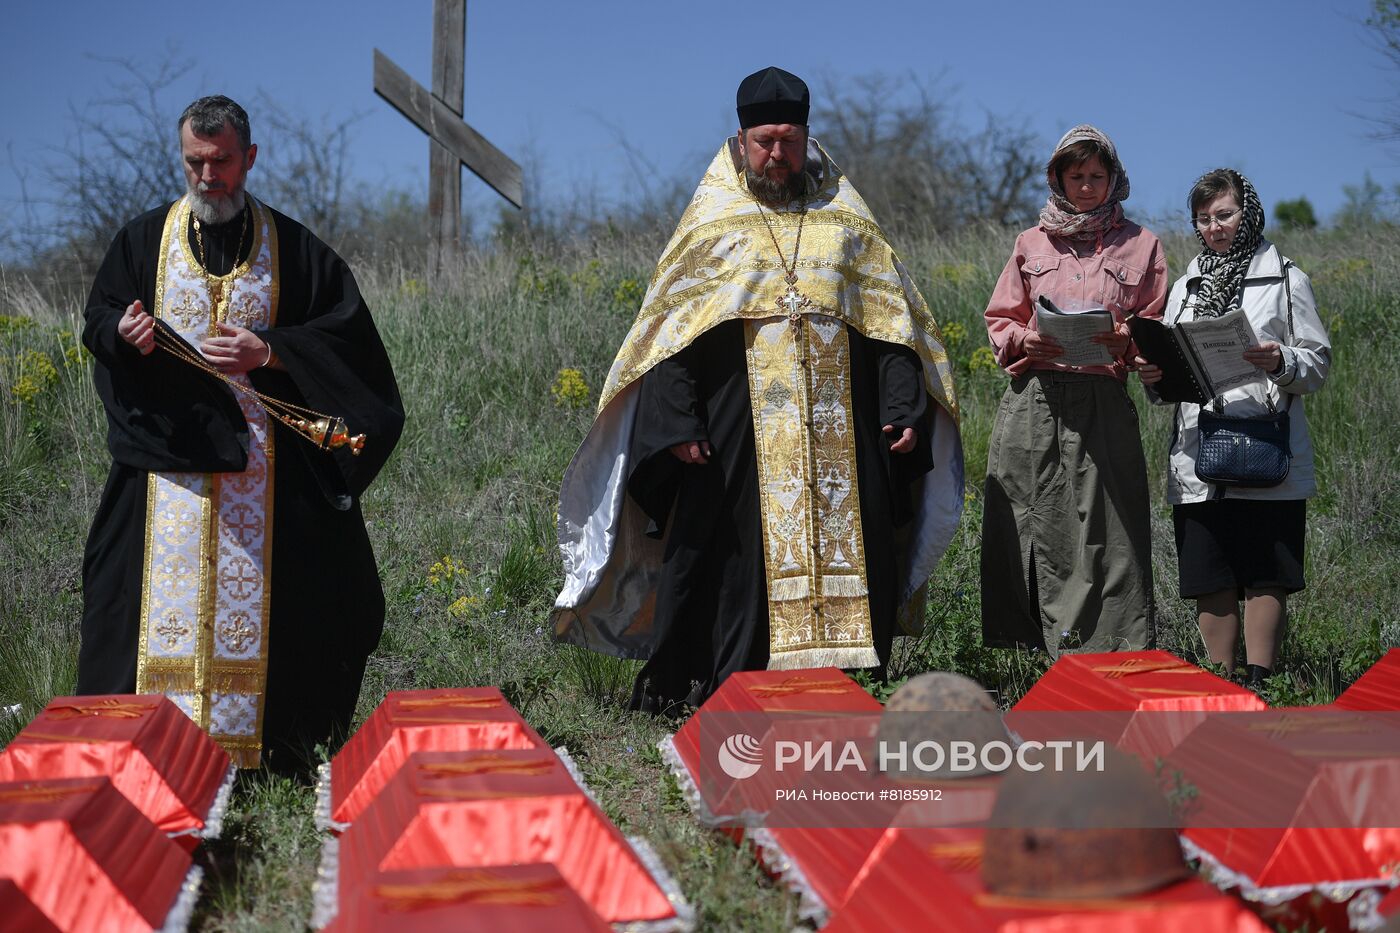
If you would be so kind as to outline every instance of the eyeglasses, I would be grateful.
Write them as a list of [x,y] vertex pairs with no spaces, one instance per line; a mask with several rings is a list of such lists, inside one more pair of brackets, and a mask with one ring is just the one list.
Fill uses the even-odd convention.
[[1192,222],[1196,227],[1205,230],[1215,223],[1225,227],[1236,215],[1241,213],[1242,208],[1219,211],[1212,215],[1199,215],[1192,218]]

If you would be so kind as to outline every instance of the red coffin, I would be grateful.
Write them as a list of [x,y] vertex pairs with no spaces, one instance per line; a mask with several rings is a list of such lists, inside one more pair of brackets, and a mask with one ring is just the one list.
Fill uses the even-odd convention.
[[443,867],[381,873],[345,901],[345,907],[326,929],[335,933],[379,933],[386,930],[403,933],[612,933],[612,929],[568,884],[551,864],[529,864],[482,868]]
[[[815,739],[823,734],[823,722],[839,722],[850,717],[868,717],[869,734],[873,736],[883,706],[837,667],[793,670],[740,672],[730,675],[705,704],[691,716],[674,736],[667,736],[659,747],[698,821],[710,827],[738,827],[755,822],[772,804],[775,788],[762,780],[745,783],[725,780],[718,772],[713,761],[704,761],[734,730],[763,731],[767,715],[774,717],[764,734],[753,736],[763,748],[771,745],[777,731]],[[843,738],[852,734],[848,721],[831,730]]]
[[1334,705],[1342,709],[1373,711],[1400,711],[1400,648],[1392,648],[1360,678],[1337,699]]
[[[24,911],[23,899],[51,925],[66,931],[148,931],[165,927],[184,929],[198,892],[200,869],[191,867],[190,854],[161,832],[128,801],[108,779],[88,777],[32,782],[0,782],[0,878],[8,879],[16,889],[8,894],[0,888],[0,904],[15,904]],[[29,929],[10,926],[17,915],[0,913],[0,925],[8,929]]]
[[[800,896],[800,914],[821,924],[846,903],[856,879],[862,875],[890,826],[901,827],[951,826],[981,823],[990,816],[1001,776],[983,776],[932,783],[876,781],[870,786],[920,794],[936,794],[938,798],[903,804],[881,804],[863,801],[847,804],[848,816],[843,820],[828,807],[817,810],[812,805],[788,804],[773,809],[763,827],[748,830],[747,835],[767,870]],[[804,812],[826,819],[827,825],[800,825]]]
[[1064,901],[1000,897],[985,892],[980,879],[982,830],[966,828],[888,829],[858,879],[846,904],[824,929],[828,933],[886,933],[891,930],[915,929],[953,933],[1215,933],[1266,933],[1266,928],[1237,902],[1192,879],[1138,897]]
[[494,686],[391,692],[330,763],[322,766],[322,777],[318,792],[317,821],[319,828],[340,831],[361,814],[414,751],[548,748],[546,744]]
[[1123,749],[1150,759],[1168,753],[1212,712],[1262,710],[1268,706],[1252,692],[1161,650],[1062,655],[1007,714],[1007,725],[1026,739],[1045,740],[1075,734],[1107,739]]
[[845,903],[851,882],[864,865],[884,832],[883,828],[858,826],[854,827],[779,827],[750,829],[746,833],[766,870],[800,897],[799,913],[803,918],[815,921],[819,926],[829,917],[831,912]]
[[327,920],[364,886],[377,883],[380,872],[435,867],[489,867],[514,864],[553,863],[567,882],[607,923],[646,922],[679,929],[688,926],[688,910],[649,848],[623,838],[558,756],[546,749],[414,753],[341,838],[328,841],[318,886],[316,922]]
[[158,828],[192,849],[201,838],[217,837],[235,772],[228,754],[168,698],[154,695],[56,697],[0,754],[0,781],[43,780],[53,778],[107,776],[126,798]]
[[1391,888],[1400,874],[1400,723],[1395,717],[1319,707],[1212,717],[1166,758],[1165,765],[1196,790],[1183,840],[1188,853],[1201,859],[1203,873],[1224,889],[1236,888],[1269,919],[1292,927],[1346,924],[1345,903],[1362,891]]

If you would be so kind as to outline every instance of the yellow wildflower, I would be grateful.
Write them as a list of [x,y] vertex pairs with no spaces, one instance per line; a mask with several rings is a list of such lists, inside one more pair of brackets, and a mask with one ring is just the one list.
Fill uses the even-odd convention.
[[572,368],[559,369],[558,375],[550,391],[556,405],[565,408],[579,408],[588,404],[590,390],[580,371]]
[[465,595],[458,598],[451,603],[448,608],[448,613],[450,617],[459,618],[468,615],[470,611],[478,605],[480,601],[478,597]]
[[624,278],[614,289],[613,298],[615,303],[624,307],[629,307],[639,305],[645,296],[645,288],[638,280],[631,278]]
[[440,583],[446,583],[450,582],[459,575],[465,576],[466,568],[449,556],[445,556],[430,567],[427,579],[428,584],[436,586]]
[[70,368],[84,365],[91,360],[91,355],[83,345],[79,344],[73,344],[64,348],[64,364],[65,368]]
[[64,329],[57,334],[58,341],[63,350],[63,364],[66,369],[84,365],[91,360],[91,355],[83,345],[76,338],[71,330]]
[[994,370],[998,369],[994,354],[990,347],[982,346],[974,350],[969,361],[969,368],[973,373],[982,370]]
[[19,316],[0,314],[0,337],[21,332],[28,330],[36,326],[36,322],[31,318]]
[[944,340],[945,347],[950,348],[960,343],[966,338],[967,332],[966,327],[959,322],[953,321],[945,325],[942,330],[942,336]]
[[58,370],[49,356],[37,350],[25,349],[12,359],[15,377],[10,389],[11,394],[22,403],[30,403],[58,380]]

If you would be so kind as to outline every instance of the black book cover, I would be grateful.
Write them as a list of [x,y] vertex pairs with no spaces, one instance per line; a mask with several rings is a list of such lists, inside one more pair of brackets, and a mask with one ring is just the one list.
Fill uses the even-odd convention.
[[1141,356],[1162,369],[1163,378],[1153,387],[1158,397],[1167,402],[1189,402],[1203,405],[1212,397],[1198,381],[1182,347],[1169,326],[1157,320],[1134,316],[1127,319],[1131,334]]

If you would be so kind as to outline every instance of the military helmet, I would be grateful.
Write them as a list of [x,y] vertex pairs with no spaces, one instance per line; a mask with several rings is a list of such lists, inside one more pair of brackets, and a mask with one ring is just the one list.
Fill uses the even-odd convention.
[[1075,770],[1076,755],[1066,754],[1066,768],[1058,770],[1048,764],[1040,771],[1012,769],[1003,777],[984,840],[981,878],[987,890],[993,894],[1033,898],[1125,897],[1141,894],[1182,879],[1187,873],[1169,805],[1155,782],[1136,758],[1112,748],[1105,749],[1103,770]]
[[[920,674],[910,679],[891,696],[881,717],[879,739],[888,749],[902,742],[908,750],[921,743],[933,742],[947,750],[952,741],[969,741],[980,747],[988,742],[1010,742],[1000,712],[987,690],[976,681],[960,674],[939,671]],[[908,764],[905,768],[891,767],[885,772],[892,777],[924,779],[970,777],[988,773],[986,768],[979,766],[972,770],[954,771],[946,761],[942,768],[928,771],[918,770]]]

